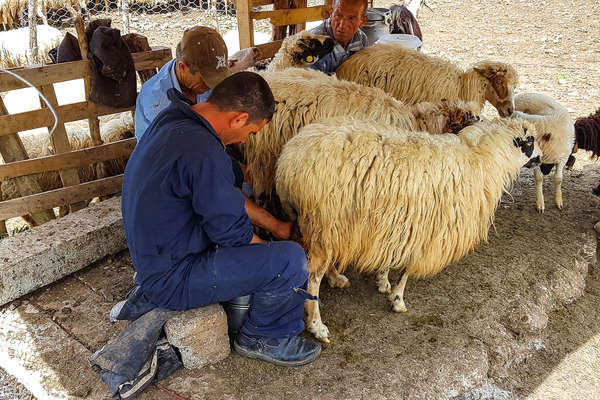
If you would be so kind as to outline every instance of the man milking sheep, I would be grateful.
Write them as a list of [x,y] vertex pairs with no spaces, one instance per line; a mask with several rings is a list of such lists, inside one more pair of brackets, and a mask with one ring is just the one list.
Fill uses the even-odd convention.
[[229,156],[225,152],[225,145],[244,142],[250,134],[255,134],[271,119],[274,112],[274,98],[266,81],[254,72],[240,72],[227,78],[214,87],[207,100],[195,104],[175,88],[168,91],[170,105],[153,120],[129,159],[124,176],[122,195],[123,223],[140,293],[155,306],[173,310],[186,310],[247,295],[252,295],[250,308],[234,344],[235,350],[242,355],[286,366],[295,366],[309,363],[317,359],[321,349],[318,343],[297,336],[304,329],[303,316],[308,274],[305,252],[299,245],[290,241],[266,242],[254,234],[242,193],[235,187],[236,179]]

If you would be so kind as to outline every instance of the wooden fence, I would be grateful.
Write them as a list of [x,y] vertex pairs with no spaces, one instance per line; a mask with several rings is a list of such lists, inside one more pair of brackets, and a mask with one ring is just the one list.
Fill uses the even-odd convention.
[[[128,111],[133,111],[135,107],[123,108],[116,108],[95,103],[89,100],[91,71],[90,61],[84,60],[60,64],[29,68],[19,68],[11,70],[34,85],[48,100],[56,112],[58,119],[58,125],[51,138],[55,154],[35,159],[28,159],[17,132],[43,127],[51,128],[54,124],[54,118],[48,108],[43,104],[41,109],[9,115],[3,102],[0,97],[0,148],[5,164],[0,165],[0,180],[14,178],[22,197],[0,202],[0,232],[6,232],[4,220],[14,217],[29,214],[35,222],[41,223],[54,217],[52,207],[71,205],[71,210],[79,209],[85,206],[87,199],[121,192],[122,175],[114,176],[80,184],[77,168],[129,156],[136,144],[136,139],[132,138],[113,143],[103,144],[100,138],[98,117]],[[63,123],[88,119],[93,147],[72,151]],[[136,71],[159,68],[172,58],[170,47],[154,47],[152,51],[132,53]],[[85,101],[59,106],[53,84],[83,78],[85,85]],[[49,171],[59,171],[63,188],[40,193],[39,184],[29,175]],[[20,89],[29,86],[6,73],[0,73],[0,92]]]
[[[299,0],[298,4],[298,8],[292,8],[286,9],[282,8],[269,11],[254,11],[253,7],[275,4],[275,8],[279,8],[275,0],[236,0],[236,9],[239,33],[240,48],[245,48],[254,46],[254,20],[269,19],[272,26],[275,27],[291,25],[299,25],[300,30],[304,28],[306,22],[326,19],[332,6],[333,0],[325,0],[325,4],[320,6],[306,7],[306,0]],[[279,41],[257,46],[260,49],[264,47],[266,49],[261,51],[264,55],[268,55],[270,50],[274,48],[274,44],[282,43]],[[278,46],[273,53],[277,52]]]

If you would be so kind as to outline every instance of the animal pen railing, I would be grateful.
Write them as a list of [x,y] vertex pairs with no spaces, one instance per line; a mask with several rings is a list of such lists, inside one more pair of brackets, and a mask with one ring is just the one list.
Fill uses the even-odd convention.
[[[91,69],[89,60],[84,60],[59,64],[28,68],[19,68],[11,70],[34,85],[48,100],[56,112],[58,125],[50,138],[55,155],[29,159],[17,132],[43,127],[51,128],[54,124],[54,118],[50,110],[42,105],[41,109],[9,115],[4,103],[0,97],[0,150],[5,162],[0,168],[0,180],[16,178],[16,183],[22,197],[0,202],[0,232],[6,233],[5,219],[28,214],[39,224],[54,218],[53,207],[70,205],[71,210],[77,210],[85,206],[87,200],[120,192],[122,183],[122,175],[113,176],[84,183],[80,183],[77,169],[92,164],[129,156],[136,144],[136,139],[132,138],[103,145],[100,136],[98,117],[128,111],[133,111],[135,107],[123,108],[116,108],[99,104],[89,100]],[[53,84],[83,78],[85,85],[85,101],[62,105],[58,104]],[[72,151],[64,123],[79,120],[88,120],[93,147]],[[136,70],[141,71],[162,66],[172,58],[170,48],[162,47],[149,51],[132,54]],[[51,171],[59,171],[62,188],[41,193],[40,184],[30,175]],[[28,87],[26,84],[6,73],[0,73],[0,93]]]

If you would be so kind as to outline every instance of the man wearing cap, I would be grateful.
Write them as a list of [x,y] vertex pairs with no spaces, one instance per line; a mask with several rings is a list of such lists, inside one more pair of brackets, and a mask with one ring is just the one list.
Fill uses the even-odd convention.
[[232,73],[245,69],[254,65],[254,56],[257,52],[256,48],[242,50],[234,55],[231,60],[228,60],[228,53],[226,45],[220,34],[215,30],[208,27],[199,26],[185,31],[176,49],[176,58],[165,64],[156,75],[144,83],[137,98],[135,116],[135,135],[139,142],[145,131],[158,113],[167,107],[170,102],[167,96],[167,90],[174,87],[195,103],[207,98],[212,88]]
[[249,310],[233,346],[239,354],[285,366],[304,365],[317,359],[321,349],[317,343],[297,336],[303,329],[304,299],[313,297],[307,294],[308,272],[305,253],[297,243],[286,241],[266,243],[253,233],[242,195],[235,187],[235,180],[225,148],[228,144],[244,142],[250,134],[256,134],[272,117],[275,107],[273,95],[266,81],[258,74],[245,71],[233,75],[216,85],[207,100],[195,104],[175,89],[168,90],[170,105],[155,118],[129,159],[124,175],[122,195],[122,215],[128,245],[140,289],[134,297],[129,297],[115,313],[117,320],[124,310],[134,308],[126,303],[150,304],[170,310],[185,310],[248,295],[252,296]]
[[365,33],[360,29],[367,21],[366,11],[367,9],[367,0],[334,0],[333,7],[330,11],[330,17],[320,25],[309,31],[314,34],[330,36],[336,42],[331,52],[321,58],[315,63],[311,67],[319,70],[328,74],[334,73],[341,63],[356,52],[368,46],[369,42]]
[[[216,30],[208,27],[199,26],[185,31],[182,39],[176,47],[176,58],[163,66],[160,71],[143,85],[136,102],[135,123],[135,135],[139,143],[150,124],[161,111],[167,108],[170,103],[167,93],[169,89],[174,88],[180,92],[193,103],[198,103],[208,98],[213,88],[237,69],[244,69],[249,66],[248,56],[252,58],[252,51],[246,53],[250,55],[237,57],[232,68],[228,68],[228,54],[226,45],[221,36]],[[292,223],[278,220],[265,210],[255,204],[248,196],[244,194],[246,209],[254,225],[269,231],[276,237],[282,239],[289,239],[292,232]],[[236,186],[241,189],[244,179],[243,170],[236,160],[232,158],[232,166],[236,179]]]

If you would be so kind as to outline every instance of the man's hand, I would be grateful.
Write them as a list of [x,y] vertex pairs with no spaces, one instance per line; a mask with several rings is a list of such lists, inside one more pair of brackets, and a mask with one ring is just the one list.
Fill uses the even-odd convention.
[[229,58],[229,68],[233,74],[234,73],[242,71],[254,66],[258,60],[260,56],[260,51],[255,47],[245,49],[241,50],[234,54]]
[[277,227],[274,231],[270,232],[277,238],[285,240],[290,239],[291,236],[293,223],[292,222],[288,222],[278,221]]

